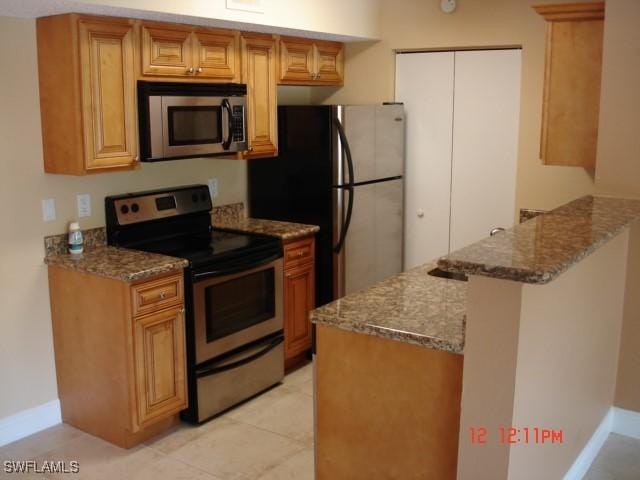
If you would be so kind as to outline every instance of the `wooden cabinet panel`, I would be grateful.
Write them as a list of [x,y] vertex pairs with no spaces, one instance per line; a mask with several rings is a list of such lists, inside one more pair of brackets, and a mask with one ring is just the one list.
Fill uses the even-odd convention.
[[300,39],[288,37],[280,37],[280,70],[279,83],[289,85],[343,85],[343,44],[335,42],[328,42]]
[[142,75],[153,76],[182,76],[190,75],[189,68],[193,68],[193,55],[191,35],[191,27],[176,25],[159,25],[143,23],[141,29]]
[[338,43],[320,42],[316,42],[315,46],[316,50],[316,81],[325,84],[338,85],[342,85],[344,80],[343,67],[344,62],[343,57],[343,45]]
[[249,150],[246,158],[270,157],[277,155],[277,102],[276,41],[270,36],[243,35],[241,39],[242,61],[242,81],[247,84],[247,106],[248,114],[247,123]]
[[138,420],[134,430],[178,412],[186,407],[186,387],[183,308],[177,307],[135,319],[134,331],[134,351],[137,400],[137,412]]
[[197,77],[225,80],[230,82],[239,81],[240,62],[239,47],[239,33],[229,31],[197,30],[193,33],[194,47],[194,65]]
[[314,246],[314,238],[308,238],[286,244],[284,248],[284,268],[287,269],[295,267],[302,264],[313,262],[315,257]]
[[70,14],[37,19],[38,61],[45,172],[80,175],[104,171],[131,169],[137,165],[137,134],[134,63],[134,33],[132,21],[105,17],[92,17]]
[[315,54],[313,42],[283,37],[280,41],[280,83],[290,83],[301,82],[306,84],[314,79],[315,73]]
[[312,263],[285,270],[285,285],[284,289],[285,305],[285,360],[293,357],[311,348],[311,323],[309,319],[309,313],[315,306],[315,290],[314,267]]
[[548,21],[546,29],[546,54],[540,156],[545,164],[579,166],[590,168],[595,168],[598,131],[603,36],[604,4],[599,2],[581,4],[549,5],[533,7]]
[[90,170],[113,166],[127,165],[133,162],[136,155],[135,97],[133,71],[133,28],[129,25],[114,25],[81,21],[79,29],[81,50],[83,109],[86,157],[86,169]]
[[178,276],[165,277],[132,286],[132,312],[134,316],[141,315],[179,303],[183,303],[183,275],[176,275]]

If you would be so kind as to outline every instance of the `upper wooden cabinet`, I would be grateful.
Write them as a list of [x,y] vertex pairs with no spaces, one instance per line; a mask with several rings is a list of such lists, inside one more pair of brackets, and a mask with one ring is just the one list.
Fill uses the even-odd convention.
[[244,158],[272,157],[277,155],[277,42],[271,35],[243,34],[241,38],[242,64],[242,83],[247,83],[247,128],[249,149]]
[[343,68],[344,61],[343,56],[343,44],[334,42],[318,41],[287,37],[280,37],[280,62],[279,83],[283,85],[342,85],[344,81]]
[[544,5],[532,7],[548,22],[546,28],[546,51],[540,155],[545,164],[575,166],[595,168],[598,130],[603,37],[604,2]]
[[239,32],[224,30],[201,28],[176,24],[166,24],[142,22],[140,27],[141,33],[141,58],[142,64],[141,73],[143,77],[172,77],[176,79],[204,79],[211,81],[238,82],[240,65],[238,42],[239,42]]
[[134,28],[129,20],[104,17],[89,17],[70,14],[37,19],[38,61],[44,161],[46,173],[82,174],[135,168],[137,162],[137,137],[134,62]]

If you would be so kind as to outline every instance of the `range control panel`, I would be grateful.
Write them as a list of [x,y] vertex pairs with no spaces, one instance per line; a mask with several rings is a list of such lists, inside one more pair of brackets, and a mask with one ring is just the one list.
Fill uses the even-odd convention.
[[104,200],[108,222],[116,220],[118,225],[127,225],[193,213],[211,211],[212,205],[209,190],[206,185],[193,185],[173,189],[157,190],[150,192],[142,192],[108,197]]

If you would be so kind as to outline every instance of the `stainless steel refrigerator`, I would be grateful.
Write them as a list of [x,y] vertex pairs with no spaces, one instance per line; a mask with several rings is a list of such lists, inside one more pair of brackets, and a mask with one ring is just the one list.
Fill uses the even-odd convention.
[[316,238],[316,304],[320,305],[371,285],[402,271],[403,228],[404,120],[404,110],[401,104],[358,106],[280,106],[278,112],[279,157],[272,159],[261,159],[248,162],[250,216],[320,225],[320,231]]

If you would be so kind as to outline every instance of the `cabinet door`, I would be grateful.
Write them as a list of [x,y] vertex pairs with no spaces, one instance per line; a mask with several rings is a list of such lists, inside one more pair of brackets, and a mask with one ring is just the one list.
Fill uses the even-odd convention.
[[191,27],[176,25],[158,25],[142,23],[141,30],[142,74],[146,76],[165,76],[182,77],[190,75],[194,72]]
[[562,165],[595,168],[598,132],[602,62],[604,15],[604,2],[592,2],[579,4],[544,5],[532,7],[548,21],[546,28],[546,50],[540,157],[546,165]]
[[317,83],[332,85],[342,85],[344,80],[343,65],[344,65],[343,52],[343,44],[332,42],[315,42],[316,58],[316,74],[315,79]]
[[87,171],[121,167],[131,167],[137,160],[134,63],[133,28],[130,24],[81,21],[79,25],[82,92],[82,112],[85,148],[85,166]]
[[186,390],[183,307],[179,306],[141,317],[137,317],[134,322],[134,347],[135,379],[137,395],[137,422],[134,426],[138,429],[180,411],[186,407]]
[[283,37],[280,41],[280,83],[285,84],[312,84],[315,76],[315,52],[312,40],[308,41]]
[[223,80],[229,82],[239,81],[239,34],[229,31],[203,30],[197,30],[193,33],[194,55],[194,65],[197,78],[198,77]]
[[311,323],[309,319],[309,313],[315,306],[315,291],[314,268],[313,262],[285,271],[284,308],[285,361],[311,348]]
[[247,157],[251,158],[260,157],[271,157],[277,155],[277,100],[276,41],[270,36],[241,36],[242,49],[242,82],[247,84],[247,107],[248,113],[247,124],[249,151]]

